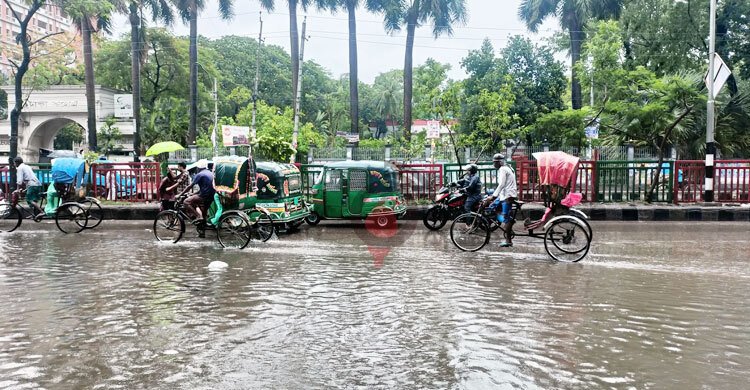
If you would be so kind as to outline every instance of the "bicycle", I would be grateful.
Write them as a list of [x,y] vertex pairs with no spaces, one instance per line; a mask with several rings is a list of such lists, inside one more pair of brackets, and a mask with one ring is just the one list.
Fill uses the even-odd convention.
[[[98,204],[95,199],[87,206],[90,211],[94,203],[98,208],[98,219],[95,220],[95,224],[89,227],[89,213],[83,204],[75,202],[65,202],[59,205],[56,209],[54,215],[40,214],[35,214],[31,207],[27,208],[19,203],[20,197],[20,193],[17,189],[11,197],[10,201],[4,200],[0,202],[0,232],[11,232],[17,229],[21,224],[23,219],[29,219],[39,222],[44,219],[50,219],[54,218],[57,228],[64,233],[78,233],[87,228],[92,228],[97,226],[101,221],[101,208]],[[44,211],[46,203],[46,193],[42,193],[42,199],[40,202],[40,208]]]
[[[477,212],[465,213],[458,216],[453,222],[450,229],[450,238],[454,245],[463,251],[475,252],[483,248],[490,240],[492,232],[499,229],[504,233],[508,233],[511,238],[518,236],[530,237],[543,239],[546,253],[555,260],[566,262],[577,262],[584,258],[589,251],[592,235],[592,230],[590,224],[579,216],[584,215],[581,211],[560,206],[549,209],[542,218],[536,221],[531,221],[522,210],[524,202],[514,201],[505,228],[498,222],[494,211],[489,211],[482,201]],[[543,229],[542,232],[534,232],[538,229]],[[555,215],[549,219],[550,214]]]
[[200,237],[208,230],[216,230],[217,238],[221,246],[239,249],[243,249],[253,240],[264,242],[268,241],[273,234],[274,228],[270,214],[266,211],[256,208],[242,211],[238,210],[231,210],[223,212],[216,225],[209,223],[210,218],[205,221],[199,220],[187,214],[184,203],[185,197],[181,197],[177,201],[174,209],[160,211],[154,220],[153,231],[155,238],[159,241],[170,241],[175,244],[180,240],[185,232],[186,220],[195,225]]

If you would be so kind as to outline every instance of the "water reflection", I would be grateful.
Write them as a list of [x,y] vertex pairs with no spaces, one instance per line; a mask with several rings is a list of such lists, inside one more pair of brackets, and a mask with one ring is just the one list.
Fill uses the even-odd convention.
[[[221,250],[215,242],[191,238],[177,245],[157,243],[143,226],[131,224],[78,235],[59,235],[51,227],[0,236],[0,291],[6,298],[0,309],[0,388],[367,388],[669,388],[702,387],[741,388],[750,369],[750,342],[746,260],[747,223],[723,225],[719,236],[715,225],[649,224],[617,225],[598,224],[593,254],[579,264],[558,264],[547,261],[540,243],[519,241],[511,251],[494,248],[474,255],[455,252],[444,233],[416,231],[386,256],[381,264],[374,263],[366,242],[348,228],[322,226],[241,251]],[[214,259],[230,264],[227,269],[216,273],[206,267]],[[710,236],[716,245],[695,245]]]

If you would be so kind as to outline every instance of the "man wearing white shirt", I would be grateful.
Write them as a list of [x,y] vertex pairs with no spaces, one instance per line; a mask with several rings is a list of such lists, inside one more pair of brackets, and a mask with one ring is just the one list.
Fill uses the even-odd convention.
[[24,163],[22,157],[15,157],[14,162],[17,168],[17,186],[19,190],[26,190],[26,200],[29,206],[31,206],[37,215],[43,212],[38,203],[41,196],[41,184],[31,167]]
[[494,204],[496,208],[501,202],[502,206],[501,212],[498,215],[498,219],[503,225],[502,227],[505,232],[505,241],[499,245],[503,247],[508,247],[512,246],[512,242],[510,233],[512,228],[513,221],[510,221],[508,217],[513,203],[516,199],[518,195],[517,190],[516,178],[515,173],[512,168],[505,164],[505,155],[498,153],[493,156],[493,164],[497,171],[497,186],[493,194],[485,201],[488,203],[495,201]]

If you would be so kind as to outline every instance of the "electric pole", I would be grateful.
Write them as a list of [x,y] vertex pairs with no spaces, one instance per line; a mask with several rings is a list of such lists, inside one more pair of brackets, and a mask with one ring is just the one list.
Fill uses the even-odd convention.
[[709,64],[707,83],[708,90],[707,111],[706,153],[705,162],[705,171],[704,202],[714,202],[714,157],[716,149],[714,139],[715,114],[714,77],[715,68],[714,64],[715,60],[716,11],[716,0],[710,0]]
[[213,79],[213,87],[214,109],[214,121],[212,133],[212,140],[214,156],[218,156],[217,136],[218,116],[218,84],[217,79],[215,76]]
[[292,147],[293,151],[290,159],[290,163],[295,163],[296,159],[296,154],[298,143],[299,119],[299,115],[301,98],[303,65],[304,49],[306,38],[305,32],[306,28],[306,15],[302,24],[301,43],[299,59],[299,67],[297,83],[294,112],[294,126],[292,142]]
[[256,53],[256,72],[254,84],[254,88],[252,98],[253,105],[251,126],[250,143],[248,152],[248,156],[251,161],[253,156],[252,151],[252,145],[255,141],[256,137],[256,120],[257,106],[259,82],[259,76],[260,60],[262,41],[262,26],[263,28],[262,12],[259,17],[260,23],[260,30],[258,38],[258,45]]

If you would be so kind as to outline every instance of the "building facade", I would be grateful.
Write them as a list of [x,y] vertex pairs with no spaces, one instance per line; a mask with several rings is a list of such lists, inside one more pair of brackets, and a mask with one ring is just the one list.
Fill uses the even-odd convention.
[[[13,11],[25,16],[30,7],[22,0],[7,0],[11,7],[5,1],[0,1],[0,71],[7,79],[12,76],[13,69],[8,60],[15,57],[15,53],[20,52],[20,46],[14,41],[20,30],[20,26],[17,20],[13,15]],[[59,6],[51,4],[46,4],[36,12],[28,27],[28,32],[32,37],[37,38],[53,33],[64,32],[69,37],[78,37],[76,27],[69,18],[65,16]],[[80,47],[80,44],[74,44],[74,47]]]

